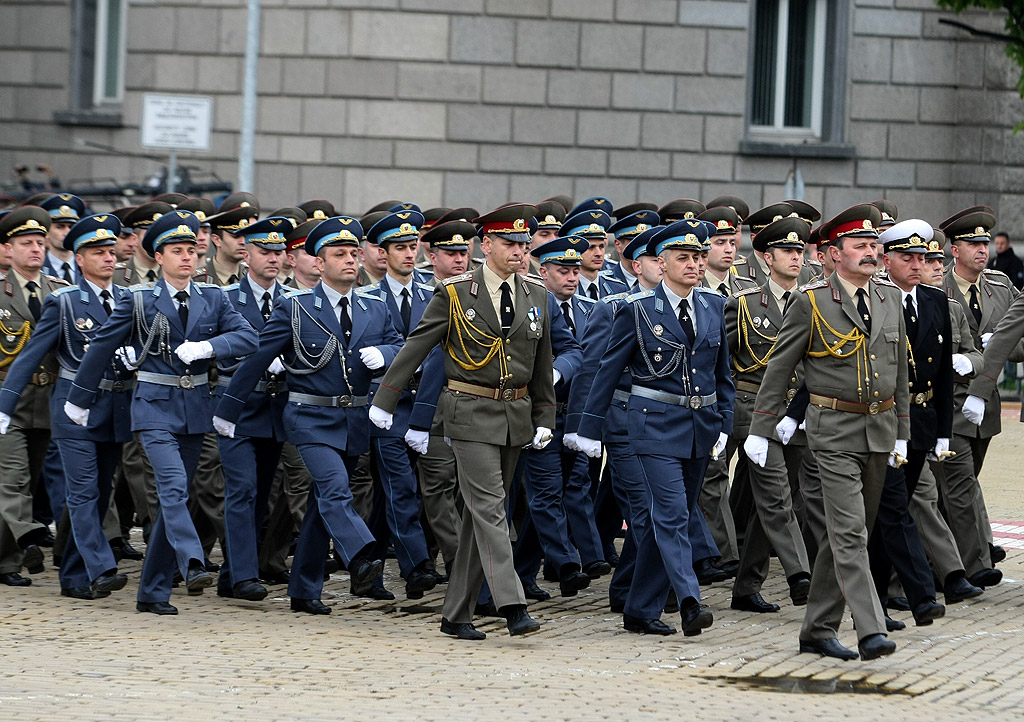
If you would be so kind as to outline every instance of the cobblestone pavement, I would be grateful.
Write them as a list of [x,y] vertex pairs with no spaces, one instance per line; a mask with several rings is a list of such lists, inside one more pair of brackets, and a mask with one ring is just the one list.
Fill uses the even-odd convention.
[[[25,589],[0,587],[3,644],[0,648],[0,720],[191,719],[519,719],[755,719],[762,720],[859,719],[1017,720],[1024,705],[1024,617],[1021,613],[1024,549],[1010,548],[1002,567],[1006,579],[978,599],[948,606],[946,617],[927,627],[915,627],[908,613],[893,613],[909,625],[892,636],[899,646],[895,655],[877,661],[840,663],[796,652],[802,611],[789,604],[780,570],[775,567],[764,596],[783,605],[778,615],[756,615],[728,610],[731,589],[724,583],[705,589],[716,623],[700,637],[647,637],[624,632],[620,617],[607,612],[607,577],[575,597],[533,604],[530,611],[543,624],[541,633],[511,640],[498,619],[478,624],[489,636],[480,644],[454,641],[438,633],[443,587],[415,603],[404,600],[394,564],[390,562],[386,582],[401,597],[394,602],[371,602],[349,596],[347,575],[335,574],[325,588],[324,601],[334,608],[330,617],[291,614],[284,587],[273,587],[267,600],[257,603],[175,594],[179,617],[158,617],[133,611],[140,563],[126,563],[130,586],[106,599],[89,603],[60,597],[55,570],[49,569]],[[998,532],[1019,535],[1022,501],[1018,454],[1024,441],[1024,428],[1008,414],[1003,435],[993,443],[986,466],[986,498]],[[851,647],[857,642],[848,617],[839,639]]]

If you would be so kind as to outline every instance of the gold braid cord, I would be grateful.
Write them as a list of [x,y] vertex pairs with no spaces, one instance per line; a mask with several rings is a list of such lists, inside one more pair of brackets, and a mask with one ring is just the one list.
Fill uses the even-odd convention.
[[[739,364],[737,355],[733,354],[733,363],[735,370],[739,373],[749,373],[765,367],[774,351],[777,337],[763,333],[752,323],[752,316],[749,310],[746,296],[740,296],[738,322],[740,342],[741,347],[745,350],[753,362],[750,366],[744,367]],[[752,328],[754,333],[762,339],[772,342],[772,346],[765,354],[763,358],[757,356],[750,344],[750,334]]]
[[[812,307],[812,332],[809,339],[807,355],[816,358],[831,357],[845,359],[856,354],[857,358],[858,398],[863,401],[867,393],[870,382],[868,375],[869,368],[868,363],[866,337],[855,325],[849,333],[841,333],[833,328],[825,319],[818,308],[813,290],[806,291]],[[811,351],[815,338],[815,331],[826,349],[822,351]],[[834,343],[830,343],[825,334],[826,330],[834,339]],[[846,344],[853,344],[852,349],[845,351]]]
[[[497,355],[499,360],[502,383],[509,376],[501,337],[488,334],[473,324],[466,316],[454,285],[450,285],[445,287],[449,297],[449,307],[450,321],[448,335],[444,343],[444,348],[454,361],[467,371],[475,371],[484,367]],[[486,349],[486,354],[482,360],[476,361],[470,353],[467,343],[480,349]]]
[[10,365],[29,339],[31,335],[30,322],[26,320],[17,331],[11,330],[0,320],[0,335],[5,337],[13,336],[18,339],[13,349],[7,348],[0,341],[0,368],[4,368]]

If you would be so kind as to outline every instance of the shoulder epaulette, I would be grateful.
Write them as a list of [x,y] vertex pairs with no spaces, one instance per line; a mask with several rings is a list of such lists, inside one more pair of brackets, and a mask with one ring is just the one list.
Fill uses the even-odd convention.
[[41,274],[47,281],[51,283],[55,283],[59,286],[67,286],[71,285],[68,282],[61,278],[47,274]]
[[736,297],[761,293],[762,289],[757,286],[750,286],[750,287],[742,289],[735,291],[732,295]]
[[66,285],[63,287],[59,288],[52,291],[50,295],[54,295],[54,296],[70,292],[76,290],[80,289],[76,286]]
[[[625,299],[631,294],[627,291],[614,294],[610,294],[605,296],[598,301],[602,303],[613,302],[621,301]],[[580,296],[580,298],[590,298],[588,297]]]
[[376,286],[369,286],[357,288],[354,289],[354,293],[362,298],[370,298],[382,302],[383,300],[379,293],[379,284]]
[[986,276],[986,282],[990,284],[1006,288],[1008,288],[1010,283],[1011,283],[1009,277],[1004,273],[994,269],[987,269],[987,268],[982,271]]
[[749,260],[744,256],[737,256],[733,262],[733,267],[740,265],[747,265]]
[[1009,279],[1009,276],[1003,272],[996,269],[990,268],[986,268],[981,271],[985,274]]
[[430,284],[421,282],[417,284],[419,287],[421,289],[428,292],[433,293],[436,287]]
[[598,301],[587,296],[576,295],[576,297],[579,301],[585,305],[590,304],[596,304]]
[[625,299],[626,303],[631,303],[654,295],[654,290],[644,290],[636,293],[628,294]]
[[156,286],[156,282],[143,282],[145,283],[136,284],[129,286],[128,289],[131,292],[135,292],[147,290],[151,289]]
[[798,290],[801,292],[805,292],[809,290],[814,290],[814,289],[827,287],[829,284],[828,278],[822,278],[815,281],[812,281],[799,287]]
[[886,276],[877,276],[872,279],[878,285],[894,288],[898,288],[899,287]]
[[214,288],[221,289],[225,288],[217,284],[193,280],[194,284],[201,288]]
[[380,289],[381,285],[381,281],[376,281],[365,285],[356,287],[356,290],[376,291]]
[[451,285],[455,283],[471,280],[474,272],[470,271],[457,276],[452,277],[444,280],[441,282],[445,285]]
[[709,287],[699,286],[695,286],[694,289],[695,290],[702,293],[710,293],[716,295],[721,295],[717,291]]
[[224,292],[230,291],[234,291],[240,288],[240,284],[236,282],[227,286],[223,287]]
[[297,296],[313,293],[313,289],[291,289],[293,290],[286,291],[283,295],[287,298],[291,298]]
[[524,280],[536,285],[546,288],[544,281],[538,276],[534,276],[533,274],[529,274],[520,277]]

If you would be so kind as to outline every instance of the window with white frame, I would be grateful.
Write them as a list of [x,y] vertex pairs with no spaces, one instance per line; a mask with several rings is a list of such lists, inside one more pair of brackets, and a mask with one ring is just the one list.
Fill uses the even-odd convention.
[[72,31],[70,79],[70,109],[66,112],[57,113],[58,121],[73,123],[107,123],[103,119],[117,117],[118,124],[120,106],[124,99],[128,0],[72,0]]

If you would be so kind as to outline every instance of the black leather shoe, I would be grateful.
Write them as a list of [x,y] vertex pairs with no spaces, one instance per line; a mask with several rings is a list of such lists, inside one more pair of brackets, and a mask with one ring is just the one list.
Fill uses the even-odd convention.
[[702,630],[710,627],[713,623],[713,615],[710,609],[705,605],[694,603],[682,607],[680,612],[684,636],[695,636],[701,634]]
[[194,560],[190,563],[185,580],[186,588],[190,594],[201,594],[203,589],[212,585],[214,582],[212,575],[206,570],[203,564]]
[[233,589],[229,586],[225,584],[218,583],[216,590],[217,597],[228,598],[236,598]]
[[353,593],[362,596],[366,596],[364,593],[373,583],[376,578],[381,576],[384,564],[382,560],[372,560],[365,558],[359,558],[351,560],[349,571]]
[[817,654],[842,660],[852,660],[857,659],[858,654],[840,643],[834,638],[819,640],[800,640],[799,645],[799,652]]
[[132,546],[127,539],[121,539],[120,552],[123,559],[135,561],[140,561],[144,559],[144,554]]
[[221,565],[214,562],[207,558],[204,561],[204,567],[206,571],[212,573],[220,571]]
[[968,581],[974,586],[984,588],[997,585],[1002,579],[1002,571],[994,569],[983,569],[968,577]]
[[524,605],[515,605],[504,612],[507,622],[507,626],[510,636],[521,636],[536,632],[540,630],[540,624],[529,615]]
[[664,609],[663,608],[664,613],[673,614],[679,612],[679,608],[678,599],[674,590],[675,589],[670,589],[668,595]]
[[730,561],[724,563],[716,564],[716,566],[729,576],[726,578],[735,578],[739,569],[739,561]]
[[730,608],[735,610],[759,613],[771,613],[778,612],[780,608],[779,605],[765,601],[759,591],[749,595],[737,596],[732,597]]
[[614,568],[618,566],[620,562],[620,554],[613,552],[607,553],[605,557],[607,562],[610,566]]
[[883,633],[869,635],[858,642],[858,648],[860,655],[860,659],[866,661],[889,655],[895,652],[896,648],[896,644],[888,640]]
[[288,584],[290,581],[290,574],[289,569],[274,573],[261,573],[260,576],[261,581],[265,584],[274,585],[279,585]]
[[427,572],[434,577],[436,585],[445,584],[449,583],[449,578],[447,574],[440,573],[435,570],[430,570]]
[[453,623],[442,617],[440,631],[445,634],[464,640],[477,641],[485,639],[487,634],[477,629],[470,623]]
[[55,544],[55,538],[53,534],[47,529],[45,529],[43,534],[40,537],[38,542],[39,546],[48,548],[52,548]]
[[535,582],[523,582],[524,595],[528,599],[539,601],[545,601],[550,599],[551,595],[543,589]]
[[69,588],[61,588],[61,596],[84,600],[93,600],[111,596],[109,591],[95,591],[89,587],[71,587]]
[[318,599],[307,599],[291,598],[290,603],[290,607],[293,612],[302,612],[315,615],[326,615],[331,613],[331,608],[324,604]]
[[368,585],[364,587],[357,593],[356,588],[350,585],[350,593],[355,596],[372,599],[380,601],[394,600],[396,596],[381,584],[375,580]]
[[545,563],[543,570],[543,577],[544,581],[553,582],[559,582],[558,574],[557,570],[551,565]]
[[126,586],[127,580],[126,575],[117,573],[116,568],[102,574],[92,582],[91,589],[95,592],[109,592],[121,590]]
[[138,612],[147,612],[159,615],[178,615],[178,609],[172,605],[166,602],[143,602],[139,601],[136,606]]
[[435,575],[431,572],[420,570],[412,570],[406,579],[406,594],[408,599],[419,599],[423,598],[425,592],[434,589],[437,583]]
[[587,564],[582,568],[582,572],[586,574],[591,579],[597,579],[611,572],[611,566],[606,560],[597,560]]
[[252,601],[261,601],[267,596],[268,591],[264,586],[254,579],[239,582],[233,585],[232,590],[234,598]]
[[32,580],[28,578],[23,577],[19,574],[15,572],[9,573],[0,573],[0,583],[9,586],[22,587],[32,585]]
[[794,606],[801,606],[806,605],[808,598],[811,582],[809,578],[805,576],[800,576],[794,575],[794,578],[789,582],[790,592],[790,596]]
[[1002,546],[990,544],[990,555],[993,565],[997,564],[1005,560],[1006,556],[1006,550]]
[[964,577],[959,577],[947,583],[944,590],[945,601],[948,603],[957,603],[969,598],[973,598],[983,594],[983,589],[972,584]]
[[609,604],[610,611],[613,613],[623,613],[625,604],[625,602],[617,601],[610,601]]
[[932,599],[928,599],[918,604],[912,611],[916,626],[924,626],[932,624],[933,620],[944,617],[945,611],[945,606]]
[[887,632],[901,631],[906,628],[905,622],[893,619],[887,614],[884,615],[885,620],[885,624]]
[[659,619],[644,619],[623,613],[623,626],[626,631],[655,635],[668,636],[676,633],[678,631],[673,627],[664,623]]
[[910,607],[908,599],[905,597],[891,597],[887,599],[886,606],[889,610],[904,611],[910,611]]
[[587,588],[590,584],[590,577],[580,571],[572,571],[565,574],[559,582],[560,593],[562,597],[568,597],[575,596],[579,591]]
[[727,573],[713,564],[709,557],[696,562],[693,567],[698,579],[699,585],[709,585],[716,582],[724,581],[729,578]]
[[492,601],[481,604],[481,603],[476,604],[474,611],[475,616],[490,617],[499,617],[503,616],[500,614]]
[[29,544],[23,551],[23,565],[30,574],[39,574],[45,572],[44,561],[44,555],[39,545],[33,544]]

